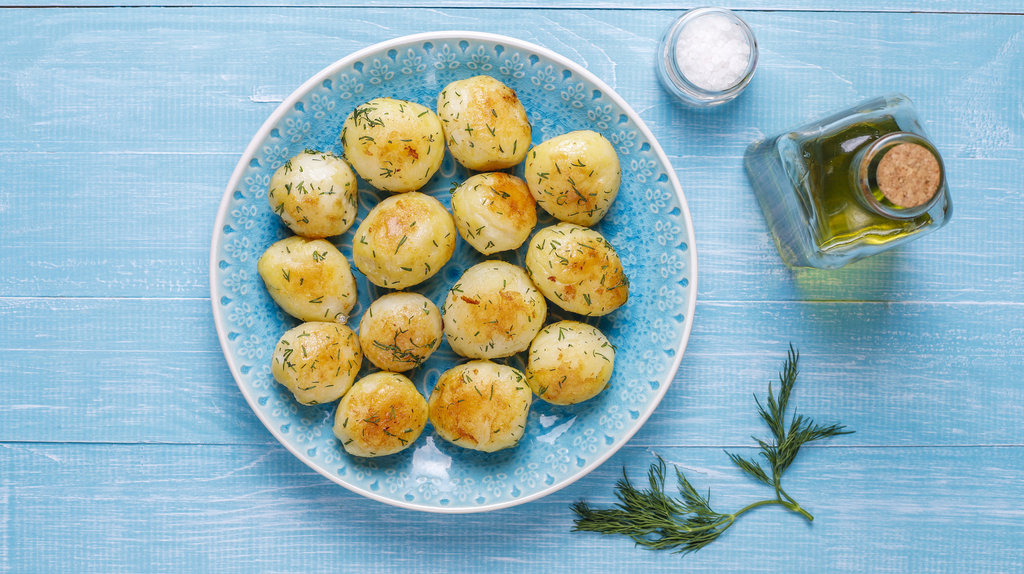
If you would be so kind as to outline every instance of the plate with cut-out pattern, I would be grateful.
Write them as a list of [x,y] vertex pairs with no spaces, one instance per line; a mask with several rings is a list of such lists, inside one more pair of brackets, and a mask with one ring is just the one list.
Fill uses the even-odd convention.
[[[213,314],[222,349],[237,385],[255,414],[289,451],[325,477],[368,498],[411,509],[452,513],[491,510],[534,500],[574,482],[609,458],[644,424],[668,389],[683,354],[691,328],[696,297],[696,258],[692,224],[686,201],[670,163],[646,125],[619,95],[579,64],[545,48],[515,38],[475,32],[440,32],[401,37],[372,46],[340,59],[305,82],[272,113],[245,150],[227,186],[216,220],[211,247],[210,280]],[[491,75],[516,90],[533,127],[533,144],[573,130],[588,129],[603,134],[616,148],[622,169],[622,186],[610,212],[595,227],[616,247],[631,283],[628,304],[602,318],[579,318],[549,305],[549,321],[572,317],[598,326],[616,347],[615,369],[609,387],[597,397],[574,406],[558,406],[534,400],[524,437],[516,447],[492,453],[474,452],[445,442],[429,426],[412,446],[397,454],[376,458],[348,456],[331,432],[335,405],[302,406],[271,376],[270,359],[278,338],[297,322],[274,305],[256,271],[256,261],[267,247],[290,233],[267,203],[266,193],[272,173],[289,158],[307,148],[342,154],[339,136],[344,119],[357,105],[376,97],[395,97],[434,107],[438,93],[448,82],[482,74]],[[413,288],[439,305],[462,271],[485,258],[460,239],[452,260],[431,279]],[[426,397],[442,372],[461,361],[445,343],[440,350],[408,375]],[[440,169],[422,190],[450,207],[450,188],[470,175],[448,154]],[[352,232],[373,205],[387,195],[359,179],[359,219],[350,231],[331,240],[351,259]],[[360,298],[349,321],[354,327],[370,302],[384,293],[353,268]],[[521,265],[526,247],[503,254],[497,257]],[[522,355],[502,361],[523,369]],[[537,230],[554,221],[541,212]],[[363,374],[372,370],[364,360]]]

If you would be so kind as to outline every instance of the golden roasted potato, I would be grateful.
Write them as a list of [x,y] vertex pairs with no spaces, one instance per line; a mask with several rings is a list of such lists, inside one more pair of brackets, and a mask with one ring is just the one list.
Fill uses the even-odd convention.
[[621,180],[621,171],[618,157],[611,143],[598,133],[586,130],[572,132],[552,138],[536,146],[527,154],[524,166],[525,178],[530,190],[540,207],[559,220],[589,227],[604,217],[617,195]]
[[362,317],[359,326],[359,340],[365,356],[378,368],[392,372],[405,372],[421,364],[441,345],[442,333],[441,313],[431,301],[421,294],[406,292],[394,292],[385,295],[372,302]]
[[348,453],[362,457],[376,457],[397,453],[413,444],[420,435],[427,421],[427,402],[409,379],[399,373],[377,372],[362,378],[354,384],[341,400],[336,411],[333,432]]
[[502,261],[486,261],[467,269],[451,288],[442,307],[444,332],[452,350],[460,355],[471,358],[487,358],[506,357],[527,349],[531,341],[543,325],[547,310],[546,301],[522,268]]
[[346,158],[358,174],[374,187],[391,192],[405,192],[419,189],[429,181],[442,162],[445,147],[441,122],[433,111],[417,103],[389,98],[376,98],[356,107],[343,124],[341,138]]
[[525,258],[526,269],[536,286],[548,300],[565,310],[583,315],[596,316],[605,315],[624,305],[628,298],[629,282],[617,253],[612,245],[596,230],[570,223],[560,223],[540,230],[531,240]]
[[529,236],[537,222],[536,203],[524,181],[516,176],[500,172],[478,174],[470,177],[454,190],[451,201],[454,220],[460,235],[478,251],[485,255],[518,248]]
[[341,235],[351,227],[357,215],[357,184],[355,175],[344,161],[330,153],[307,150],[291,158],[275,171],[270,181],[268,192],[268,200],[272,209],[295,234],[310,238],[320,238]]
[[450,259],[455,249],[456,231],[453,218],[438,200],[418,192],[410,192],[386,198],[372,209],[356,230],[353,239],[353,263],[375,285],[392,289],[403,289],[417,284],[436,274]]
[[562,405],[575,404],[592,398],[606,388],[614,368],[615,349],[601,331],[595,327],[581,322],[566,320],[545,326],[530,345],[526,378],[534,393],[549,403]]
[[490,171],[504,169],[518,164],[523,160],[531,142],[532,130],[525,109],[513,89],[492,77],[482,75],[452,82],[447,85],[438,96],[437,113],[442,123],[447,144],[452,156],[462,165],[469,169],[477,171]]
[[334,321],[344,323],[357,300],[356,284],[345,256],[329,241],[292,236],[281,240],[270,246],[258,260],[257,269],[270,295],[283,310],[302,321]]
[[430,421],[439,435],[453,444],[466,448],[487,452],[491,452],[515,446],[524,434],[527,418],[533,395],[522,374],[514,368],[487,361],[478,360],[459,365],[443,373],[431,393],[428,401]]
[[305,322],[289,330],[280,338],[273,355],[271,369],[275,380],[292,391],[297,401],[306,405],[329,403],[343,396],[351,386],[361,366],[362,356],[356,335],[348,326],[332,322]]

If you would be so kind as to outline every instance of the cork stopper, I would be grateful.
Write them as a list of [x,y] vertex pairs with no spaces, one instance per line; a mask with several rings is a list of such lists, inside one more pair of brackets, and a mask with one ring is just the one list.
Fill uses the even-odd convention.
[[913,143],[901,143],[887,150],[878,164],[875,177],[879,190],[894,205],[905,208],[913,208],[923,205],[933,198],[939,188],[942,176],[940,164],[933,154],[924,146]]

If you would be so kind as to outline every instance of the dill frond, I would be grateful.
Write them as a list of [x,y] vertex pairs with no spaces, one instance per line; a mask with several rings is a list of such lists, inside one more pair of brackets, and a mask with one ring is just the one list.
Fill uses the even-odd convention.
[[801,447],[810,442],[853,432],[838,424],[818,425],[804,415],[794,415],[787,424],[786,415],[791,394],[797,378],[799,354],[791,346],[779,379],[777,395],[771,383],[765,405],[754,395],[759,415],[772,433],[770,440],[753,437],[760,447],[760,455],[766,464],[727,452],[730,459],[740,470],[775,490],[775,497],[752,503],[733,513],[719,513],[711,508],[710,491],[703,496],[676,466],[678,498],[665,493],[665,462],[659,455],[648,471],[648,488],[636,488],[624,471],[615,488],[616,504],[610,508],[596,509],[584,501],[578,501],[570,507],[576,515],[573,531],[587,531],[610,535],[626,535],[638,545],[657,550],[670,550],[684,554],[697,551],[719,538],[743,514],[760,506],[777,505],[813,521],[813,517],[781,488],[782,475],[795,459]]

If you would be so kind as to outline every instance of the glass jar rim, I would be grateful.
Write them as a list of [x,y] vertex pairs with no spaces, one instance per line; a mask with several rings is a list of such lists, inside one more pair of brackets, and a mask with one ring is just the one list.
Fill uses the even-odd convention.
[[[736,96],[751,81],[758,62],[758,52],[757,41],[748,23],[733,11],[719,7],[706,6],[691,9],[680,16],[668,30],[662,43],[661,57],[666,64],[665,69],[671,82],[679,89],[689,93],[694,99],[706,103],[722,103],[718,101],[724,96]],[[681,32],[688,24],[701,17],[710,14],[722,14],[738,25],[743,33],[750,49],[750,53],[744,73],[731,85],[721,90],[709,90],[696,85],[682,72],[675,57],[675,48]],[[730,97],[720,101],[727,101]]]

